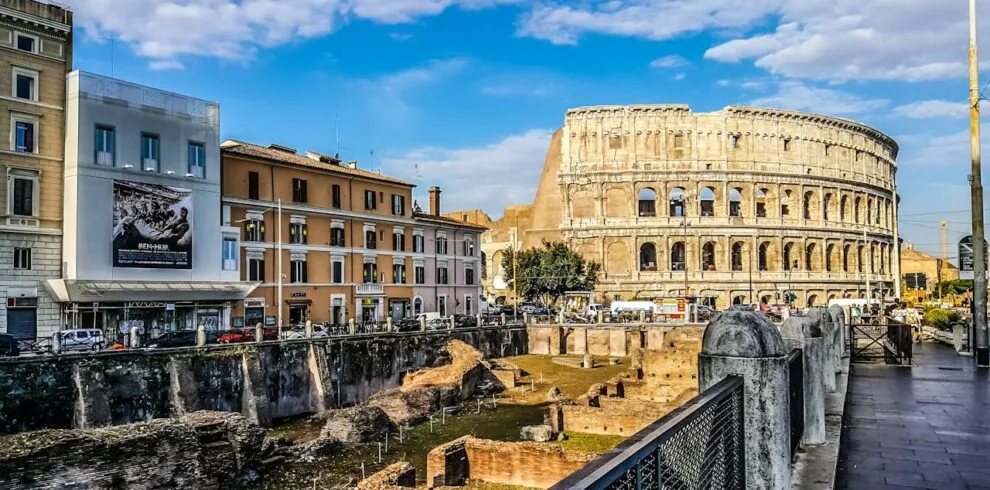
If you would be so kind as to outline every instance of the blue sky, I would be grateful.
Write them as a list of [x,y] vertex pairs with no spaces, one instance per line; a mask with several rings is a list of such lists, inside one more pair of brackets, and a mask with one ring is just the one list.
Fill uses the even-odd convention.
[[[222,137],[327,152],[336,152],[337,114],[342,158],[417,182],[421,196],[430,184],[444,187],[444,209],[480,208],[497,217],[506,204],[531,201],[552,130],[560,126],[568,107],[599,104],[686,103],[695,111],[711,111],[733,104],[753,104],[825,113],[862,121],[894,137],[901,145],[898,174],[902,236],[921,249],[937,253],[939,220],[947,220],[952,244],[967,231],[969,154],[967,108],[967,2],[963,0],[543,0],[532,2],[514,0],[70,0],[76,15],[75,67],[220,102]],[[981,43],[990,51],[990,14],[981,25]]]

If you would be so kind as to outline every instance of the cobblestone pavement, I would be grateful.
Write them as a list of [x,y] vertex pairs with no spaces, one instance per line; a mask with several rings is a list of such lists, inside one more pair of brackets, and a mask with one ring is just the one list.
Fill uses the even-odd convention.
[[836,488],[877,490],[890,489],[990,489],[990,378],[986,369],[976,369],[971,357],[958,356],[951,347],[935,343],[915,344],[914,367],[852,364],[842,434]]

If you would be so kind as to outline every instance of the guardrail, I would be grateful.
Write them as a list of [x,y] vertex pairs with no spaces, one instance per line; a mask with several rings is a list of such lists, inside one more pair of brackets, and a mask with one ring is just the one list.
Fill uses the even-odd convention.
[[804,403],[804,358],[802,349],[792,349],[788,356],[789,384],[788,390],[790,417],[790,455],[792,462],[796,455],[804,434],[805,410]]
[[731,375],[647,427],[553,486],[551,490],[578,489],[729,489],[744,489],[746,485],[744,440],[745,434],[743,406],[743,378]]

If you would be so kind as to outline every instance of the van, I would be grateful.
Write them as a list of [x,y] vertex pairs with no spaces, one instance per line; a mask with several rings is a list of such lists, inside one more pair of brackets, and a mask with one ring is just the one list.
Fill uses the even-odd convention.
[[71,351],[78,351],[99,350],[103,348],[104,342],[102,331],[95,329],[73,329],[56,332],[55,335],[58,343],[60,352]]
[[639,312],[644,312],[650,314],[654,313],[655,307],[655,303],[651,301],[613,301],[611,304],[611,313],[614,315],[618,315],[622,313]]

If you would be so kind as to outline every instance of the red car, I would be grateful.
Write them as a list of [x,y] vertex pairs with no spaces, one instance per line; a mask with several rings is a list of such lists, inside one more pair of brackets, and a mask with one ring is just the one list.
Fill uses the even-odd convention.
[[[217,339],[217,343],[234,343],[253,342],[255,339],[255,333],[254,328],[244,329],[232,330],[221,335]],[[278,328],[263,328],[263,340],[267,341],[272,340],[279,340]]]

